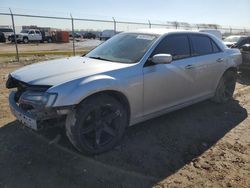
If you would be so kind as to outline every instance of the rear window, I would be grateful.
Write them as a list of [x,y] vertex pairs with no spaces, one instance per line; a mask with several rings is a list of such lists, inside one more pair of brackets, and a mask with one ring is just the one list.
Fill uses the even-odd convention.
[[192,55],[195,56],[204,55],[208,54],[213,53],[213,49],[212,45],[211,40],[210,38],[206,36],[196,35],[191,35],[191,40],[193,48]]

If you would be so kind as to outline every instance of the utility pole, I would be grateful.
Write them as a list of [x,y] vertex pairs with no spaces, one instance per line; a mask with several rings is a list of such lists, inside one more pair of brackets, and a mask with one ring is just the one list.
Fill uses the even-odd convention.
[[75,38],[74,25],[74,20],[72,16],[72,14],[70,14],[71,18],[72,27],[72,31],[73,43],[73,55],[75,56],[76,55],[75,50]]
[[16,54],[16,58],[19,63],[19,55],[17,43],[16,34],[15,28],[14,17],[12,12],[10,8],[9,9],[11,14],[12,24],[14,35],[15,42]]

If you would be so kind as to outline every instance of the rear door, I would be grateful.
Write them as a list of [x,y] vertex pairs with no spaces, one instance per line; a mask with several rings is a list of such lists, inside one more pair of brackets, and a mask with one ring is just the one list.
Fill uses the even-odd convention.
[[42,40],[42,36],[40,31],[39,30],[35,30],[35,40],[40,41]]
[[[195,69],[191,68],[192,63],[192,59],[190,59],[191,51],[188,36],[184,34],[175,34],[166,36],[158,45],[151,55],[148,62],[144,66],[143,72],[144,76],[144,115],[150,114],[185,102],[190,100],[193,98],[195,85],[194,82]],[[149,60],[156,54],[171,54],[174,60],[169,64],[154,64]]]
[[190,34],[191,47],[192,51],[191,54],[195,71],[195,75],[193,75],[195,80],[195,90],[196,98],[204,96],[213,94],[217,85],[217,82],[220,78],[224,68],[225,59],[224,58],[224,54],[223,52],[218,46],[213,39],[206,35],[198,34]]

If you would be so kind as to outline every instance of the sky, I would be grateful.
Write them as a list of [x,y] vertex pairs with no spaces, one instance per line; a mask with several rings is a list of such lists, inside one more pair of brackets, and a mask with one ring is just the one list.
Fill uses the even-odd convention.
[[[6,12],[10,7],[14,13],[37,14],[55,16],[64,16],[69,17],[70,13],[75,17],[99,19],[107,19],[111,20],[113,16],[117,20],[145,22],[151,19],[151,22],[164,23],[168,21],[175,21],[193,23],[193,24],[200,23],[208,23],[231,27],[250,28],[250,0],[171,0],[125,0],[121,1],[117,0],[62,0],[58,1],[54,0],[44,0],[40,1],[32,0],[0,0],[0,12]],[[69,22],[53,20],[39,19],[39,24],[59,27],[70,28],[71,26]],[[38,23],[36,19],[30,19],[18,17],[16,19],[17,24],[29,24]],[[0,25],[11,23],[9,17],[4,16],[0,16]],[[82,27],[79,25],[84,25],[84,27],[93,27],[92,23],[76,23],[77,27]],[[111,27],[112,24],[106,24],[107,26],[99,22],[99,27]],[[98,24],[94,23],[95,27],[98,27]]]

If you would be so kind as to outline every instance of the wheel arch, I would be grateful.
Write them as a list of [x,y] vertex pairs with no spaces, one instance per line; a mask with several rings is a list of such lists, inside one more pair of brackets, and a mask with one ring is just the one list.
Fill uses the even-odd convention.
[[[214,92],[214,97],[211,99],[216,103],[224,103],[228,101],[230,97],[231,98],[233,96],[233,93],[235,89],[235,85],[237,80],[237,69],[238,71],[237,67],[232,66],[228,68],[227,68],[223,73],[220,78],[216,86],[215,93]],[[234,80],[234,85],[232,89],[232,94],[231,94],[228,96],[224,95],[223,96],[219,93],[222,93],[217,91],[219,91],[221,87],[220,86],[221,80],[225,77],[227,73],[235,74],[235,78],[236,80]],[[224,85],[223,89],[223,93],[226,91],[224,91],[226,87],[225,85],[225,82],[222,82],[223,86]],[[230,95],[232,95],[231,97]]]
[[29,40],[28,36],[23,36],[22,39],[22,43],[26,38],[29,42]]
[[130,122],[131,113],[131,109],[129,101],[125,94],[120,91],[114,90],[101,90],[103,91],[99,91],[91,94],[84,98],[79,104],[83,101],[87,100],[87,99],[94,97],[98,95],[108,95],[114,98],[120,102],[121,102],[121,103],[125,108],[128,114],[128,126]]
[[217,88],[220,81],[225,74],[226,72],[231,71],[235,73],[237,73],[238,70],[237,67],[233,66],[231,66],[227,68],[221,75],[218,79],[214,88],[215,91],[216,89]]
[[230,71],[237,73],[238,69],[237,68],[232,66],[232,67],[227,68],[224,72],[223,75],[227,72]]

